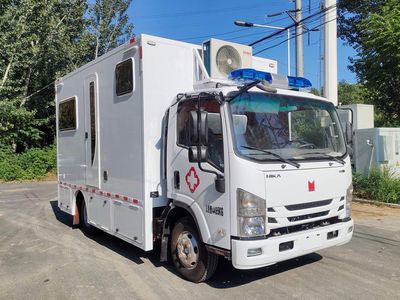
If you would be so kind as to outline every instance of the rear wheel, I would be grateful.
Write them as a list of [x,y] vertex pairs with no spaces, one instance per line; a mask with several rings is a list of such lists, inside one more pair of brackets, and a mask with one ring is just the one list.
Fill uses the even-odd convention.
[[86,234],[91,235],[95,234],[97,231],[97,229],[88,222],[88,218],[86,206],[84,199],[81,203],[80,212],[80,227],[82,231]]
[[218,256],[212,253],[208,252],[201,240],[194,224],[190,217],[185,217],[178,220],[173,229],[171,240],[171,255],[175,267],[182,277],[193,282],[201,282],[210,278],[214,273],[217,267],[218,261]]

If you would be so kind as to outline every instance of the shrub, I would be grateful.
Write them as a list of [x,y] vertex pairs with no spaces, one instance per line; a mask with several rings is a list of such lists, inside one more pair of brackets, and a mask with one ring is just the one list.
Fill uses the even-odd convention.
[[0,180],[6,181],[39,179],[44,176],[49,172],[56,170],[56,146],[52,146],[41,149],[34,148],[19,154],[14,153],[7,149],[0,148]]
[[369,177],[359,174],[354,174],[353,177],[354,192],[355,196],[368,199],[384,202],[392,203],[396,203],[400,204],[400,179],[393,177],[392,171],[386,168],[382,170],[376,169],[371,169]]

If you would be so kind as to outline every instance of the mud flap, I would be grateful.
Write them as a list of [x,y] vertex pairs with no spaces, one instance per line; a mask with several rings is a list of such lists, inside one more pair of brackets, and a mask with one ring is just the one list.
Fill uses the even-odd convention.
[[80,222],[79,217],[79,213],[78,209],[75,209],[75,214],[73,216],[73,226],[79,225]]

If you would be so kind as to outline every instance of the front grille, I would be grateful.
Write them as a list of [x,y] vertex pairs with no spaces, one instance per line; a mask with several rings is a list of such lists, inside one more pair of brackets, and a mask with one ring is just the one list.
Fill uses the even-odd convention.
[[329,200],[324,200],[312,202],[296,204],[285,206],[286,209],[290,211],[300,210],[324,206],[331,204],[333,199],[327,199]]
[[314,229],[318,227],[321,227],[334,224],[341,222],[340,221],[337,216],[332,218],[326,219],[308,223],[298,225],[294,225],[286,227],[277,228],[275,229],[271,229],[270,233],[269,233],[268,237],[280,236],[286,234],[307,230]]
[[288,217],[286,218],[291,222],[295,222],[309,219],[316,218],[328,215],[329,213],[329,211],[325,211],[321,212],[315,213],[303,215],[298,216]]

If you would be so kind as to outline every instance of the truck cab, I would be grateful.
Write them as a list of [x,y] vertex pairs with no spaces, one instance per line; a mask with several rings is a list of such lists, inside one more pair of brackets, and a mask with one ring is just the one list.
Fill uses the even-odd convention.
[[332,246],[342,245],[352,239],[353,223],[351,217],[352,179],[350,159],[346,143],[334,105],[325,99],[290,87],[286,89],[276,88],[264,80],[246,84],[201,90],[179,95],[169,109],[165,149],[168,199],[172,199],[170,207],[184,209],[190,212],[190,217],[183,222],[176,222],[171,235],[171,254],[176,267],[183,276],[193,281],[200,281],[212,273],[216,254],[231,260],[235,268],[248,269],[266,266]]

